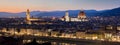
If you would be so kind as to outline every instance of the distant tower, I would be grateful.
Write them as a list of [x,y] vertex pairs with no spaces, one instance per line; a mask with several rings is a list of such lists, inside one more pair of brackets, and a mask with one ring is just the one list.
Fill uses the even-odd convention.
[[82,9],[78,15],[78,18],[81,19],[85,19],[86,17],[85,13]]
[[69,12],[67,10],[65,13],[65,21],[70,21],[69,14]]
[[26,13],[26,18],[27,24],[31,24],[30,16],[30,12],[28,8],[27,10]]
[[27,9],[26,14],[26,20],[29,21],[30,21],[30,13],[29,9]]

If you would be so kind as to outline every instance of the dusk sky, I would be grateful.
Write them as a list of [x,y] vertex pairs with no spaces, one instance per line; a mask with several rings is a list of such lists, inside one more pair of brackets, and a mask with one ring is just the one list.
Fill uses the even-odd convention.
[[19,12],[26,11],[26,9],[34,10],[47,11],[62,10],[70,10],[83,9],[87,10],[88,9],[103,10],[106,9],[110,9],[120,7],[120,0],[0,0],[0,12]]

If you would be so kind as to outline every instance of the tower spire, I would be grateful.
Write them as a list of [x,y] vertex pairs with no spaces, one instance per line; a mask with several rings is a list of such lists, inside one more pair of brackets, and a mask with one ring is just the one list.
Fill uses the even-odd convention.
[[27,24],[31,24],[30,16],[30,12],[28,8],[27,10],[26,13],[26,18]]
[[26,14],[26,20],[28,20],[29,22],[30,18],[30,13],[29,9],[27,9]]
[[81,7],[80,11],[84,11],[83,7],[82,9]]

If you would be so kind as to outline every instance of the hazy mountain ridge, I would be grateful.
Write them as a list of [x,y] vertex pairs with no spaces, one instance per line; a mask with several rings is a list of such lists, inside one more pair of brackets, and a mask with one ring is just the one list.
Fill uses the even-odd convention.
[[[120,16],[120,7],[116,8],[107,10],[98,11],[94,10],[84,10],[87,16]],[[39,16],[37,17],[42,16],[50,16],[61,17],[65,15],[65,11],[52,11],[46,12],[48,11],[44,12],[46,11],[31,11],[31,16]],[[25,17],[26,16],[26,12],[14,13],[4,12],[0,12],[0,17]],[[81,10],[68,10],[69,13],[71,17],[75,16],[73,17],[77,16],[80,11]]]
[[[26,16],[26,12],[13,13],[5,12],[0,12],[0,17],[25,17]],[[35,16],[37,14],[41,12],[39,11],[33,11],[29,14],[31,14],[31,16]]]
[[[84,10],[87,16],[120,16],[120,7],[116,8],[107,10],[95,11],[97,10]],[[61,16],[60,17],[65,15],[65,11],[55,11],[51,12],[45,12],[37,14],[36,16],[59,16],[57,17]],[[77,16],[80,11],[81,10],[68,10],[69,14],[69,15],[73,17],[74,15],[74,17]]]
[[[37,14],[36,16],[53,16],[60,17],[64,16],[66,11],[54,11],[50,12],[45,12]],[[68,10],[70,16],[73,17],[77,16],[80,11],[81,10]],[[91,16],[94,14],[98,12],[99,11],[93,10],[83,10],[85,11],[87,16]],[[90,15],[88,15],[88,14],[89,14]]]
[[120,7],[116,8],[113,9],[104,11],[100,13],[100,15],[105,16],[120,16]]

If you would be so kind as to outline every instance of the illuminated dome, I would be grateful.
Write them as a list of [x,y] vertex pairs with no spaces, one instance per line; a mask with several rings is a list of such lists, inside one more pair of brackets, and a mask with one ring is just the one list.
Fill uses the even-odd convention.
[[78,13],[78,18],[81,19],[86,18],[85,12],[84,11],[80,11],[79,15]]

